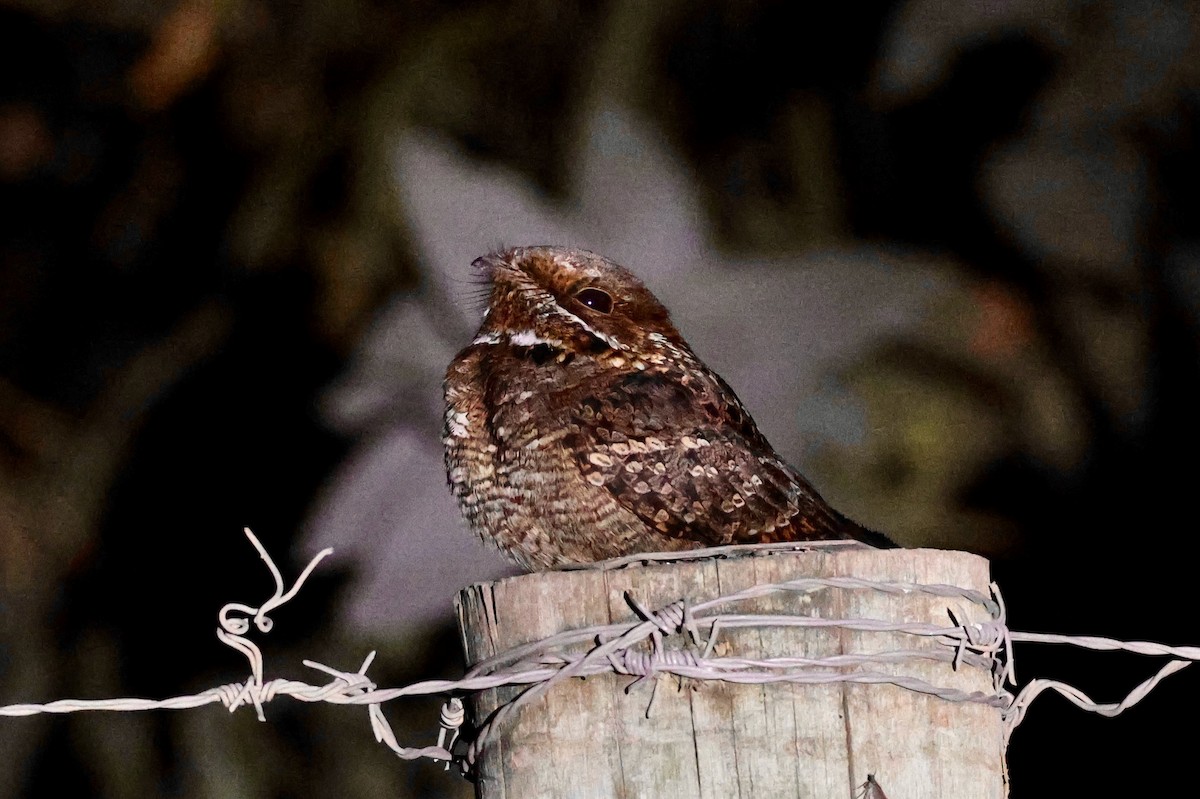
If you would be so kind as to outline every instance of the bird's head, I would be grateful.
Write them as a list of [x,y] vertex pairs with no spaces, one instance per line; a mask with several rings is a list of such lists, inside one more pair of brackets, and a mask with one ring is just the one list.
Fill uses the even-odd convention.
[[632,272],[592,252],[565,247],[539,246],[511,248],[481,257],[472,264],[491,282],[488,306],[476,341],[504,342],[517,346],[547,346],[555,350],[571,352],[624,351],[634,354],[646,350],[652,341],[665,339],[677,344],[682,343],[666,309]]

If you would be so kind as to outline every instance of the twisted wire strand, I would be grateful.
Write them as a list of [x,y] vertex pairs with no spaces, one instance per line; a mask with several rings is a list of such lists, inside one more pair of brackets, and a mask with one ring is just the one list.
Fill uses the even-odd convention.
[[[246,657],[251,676],[244,682],[221,685],[196,694],[157,700],[134,698],[54,701],[0,706],[0,716],[14,717],[92,711],[185,710],[218,703],[232,712],[246,704],[254,707],[259,720],[265,720],[264,706],[284,695],[299,701],[366,706],[374,737],[403,759],[429,758],[469,770],[485,746],[516,713],[566,680],[608,673],[635,678],[627,690],[666,674],[684,678],[746,684],[888,684],[948,701],[978,703],[1000,710],[1005,744],[1035,698],[1046,691],[1056,691],[1082,710],[1112,717],[1139,702],[1166,678],[1200,659],[1200,647],[1043,633],[1009,631],[1003,599],[994,583],[990,595],[949,585],[864,580],[850,577],[802,578],[751,587],[690,605],[681,600],[659,608],[647,608],[629,593],[625,598],[638,620],[569,630],[502,652],[478,663],[460,680],[428,680],[397,688],[381,689],[365,675],[376,654],[371,651],[356,671],[345,671],[306,659],[304,665],[329,677],[322,685],[287,679],[265,680],[261,649],[245,637],[252,625],[264,634],[273,628],[268,613],[294,597],[329,549],[317,553],[288,590],[279,571],[250,529],[244,530],[276,583],[273,595],[259,606],[230,602],[219,611],[217,638]],[[1079,690],[1056,680],[1033,679],[1015,695],[1004,688],[1015,683],[1012,652],[1014,642],[1073,645],[1099,651],[1122,651],[1171,658],[1155,675],[1138,685],[1119,703],[1098,703]],[[827,590],[915,593],[967,602],[983,609],[989,619],[972,623],[950,609],[949,625],[868,619],[829,619],[772,614],[730,612],[741,602],[782,593],[810,593]],[[720,629],[787,627],[894,633],[935,640],[942,648],[906,649],[805,657],[733,657],[714,654]],[[398,742],[381,705],[405,696],[444,695],[437,745],[407,748]],[[927,660],[983,670],[990,675],[993,691],[961,691],[910,676],[881,673],[876,666]],[[859,547],[856,542],[833,541],[798,544],[723,547],[690,552],[638,555],[578,568],[615,569],[638,563],[751,554]],[[462,696],[503,686],[524,687],[480,725],[464,748],[457,746],[466,717]],[[664,647],[664,636],[686,633],[702,652]]]

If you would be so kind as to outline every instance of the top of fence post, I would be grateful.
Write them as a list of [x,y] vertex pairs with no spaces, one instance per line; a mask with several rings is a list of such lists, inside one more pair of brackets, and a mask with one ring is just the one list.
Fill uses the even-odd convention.
[[[459,593],[458,608],[467,660],[479,670],[568,661],[591,676],[533,688],[534,700],[504,711],[505,704],[528,688],[509,686],[483,691],[470,702],[476,726],[493,721],[476,747],[480,797],[743,796],[853,796],[875,775],[869,789],[893,796],[963,796],[998,799],[1004,796],[1002,712],[995,701],[994,661],[962,653],[930,631],[992,621],[985,597],[989,596],[988,562],[977,556],[953,551],[873,549],[843,546],[672,562],[634,563],[621,568],[542,572],[472,586]],[[571,630],[582,630],[571,643],[543,648],[536,643]],[[964,593],[905,590],[904,586],[956,587]],[[951,692],[970,701],[949,702],[920,686]],[[704,679],[708,663],[721,663],[721,679]],[[714,634],[711,618],[725,614]],[[490,660],[525,644],[509,658]],[[755,586],[781,586],[759,594]],[[712,599],[740,597],[714,606]]]

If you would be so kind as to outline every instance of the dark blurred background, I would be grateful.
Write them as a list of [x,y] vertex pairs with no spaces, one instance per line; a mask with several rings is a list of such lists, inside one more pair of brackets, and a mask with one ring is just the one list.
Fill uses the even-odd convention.
[[[338,551],[263,639],[268,675],[322,681],[302,657],[353,670],[371,647],[381,651],[370,673],[383,686],[462,672],[449,610],[454,589],[507,568],[465,531],[445,489],[440,463],[440,373],[477,324],[468,263],[498,245],[558,243],[592,247],[633,268],[660,295],[697,351],[737,389],[771,439],[838,507],[909,546],[953,547],[991,556],[1015,628],[1200,644],[1193,616],[1200,307],[1200,6],[1189,2],[688,2],[443,2],[198,0],[164,3],[6,0],[0,17],[0,704],[74,697],[171,696],[245,678],[245,663],[212,636],[222,603],[264,601],[273,585],[240,528],[252,526],[291,578],[322,545]],[[364,710],[271,704],[264,725],[247,709],[0,719],[0,796],[467,796],[471,786],[431,764],[402,763],[373,741]],[[1200,675],[1184,671],[1119,720],[1095,719],[1048,695],[1034,705],[1009,751],[1013,797],[1174,794],[1187,781],[1197,700]],[[1116,701],[1159,665],[1144,658],[1026,646],[1017,649],[1017,676],[1062,678],[1102,701]],[[402,742],[424,746],[436,738],[437,700],[387,706]]]

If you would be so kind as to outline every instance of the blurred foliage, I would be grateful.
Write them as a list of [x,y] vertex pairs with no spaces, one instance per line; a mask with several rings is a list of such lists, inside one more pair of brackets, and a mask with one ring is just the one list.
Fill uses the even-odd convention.
[[[321,424],[314,407],[388,297],[422,286],[421,258],[397,203],[391,150],[400,131],[420,126],[451,136],[471,157],[512,167],[558,201],[569,202],[574,150],[587,109],[604,99],[640,110],[681,152],[702,193],[716,250],[766,254],[862,240],[923,250],[955,272],[956,286],[920,329],[846,366],[839,378],[865,401],[871,435],[859,445],[821,453],[822,477],[855,513],[903,540],[997,553],[1012,612],[1036,627],[1195,642],[1196,630],[1128,606],[1189,607],[1197,394],[1200,239],[1200,20],[1193,4],[1013,3],[991,15],[937,3],[583,3],[188,0],[172,3],[11,0],[0,9],[0,638],[0,702],[79,696],[167,695],[220,683],[234,663],[194,634],[231,595],[257,596],[263,579],[252,558],[228,554],[234,524],[251,523],[275,552],[286,551],[313,494],[350,444]],[[0,795],[206,796],[449,795],[470,790],[429,765],[400,765],[369,743],[364,719],[332,709],[271,707],[269,724],[208,712],[0,723]],[[1135,762],[1186,756],[1186,743],[1083,724],[1073,734],[1097,762],[1128,764],[1143,794],[1178,786],[1173,770],[1153,784]],[[1046,736],[1022,728],[1011,757],[1017,796],[1085,793],[1088,775],[1051,769]],[[275,642],[282,663],[358,651],[315,621]],[[384,685],[452,670],[441,639],[413,649],[404,670],[374,675]],[[342,584],[337,574],[302,599],[314,620]],[[1134,668],[1113,670],[1104,687],[1134,682]],[[1033,654],[1022,669],[1041,675],[1055,666]],[[418,736],[432,728],[433,708],[412,718]]]

